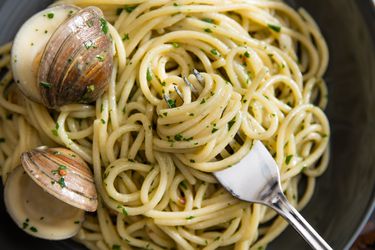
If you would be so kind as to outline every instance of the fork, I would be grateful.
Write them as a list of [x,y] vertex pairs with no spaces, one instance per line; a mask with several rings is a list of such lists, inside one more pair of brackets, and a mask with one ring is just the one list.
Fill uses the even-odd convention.
[[[238,163],[228,168],[213,173],[220,184],[230,193],[235,197],[243,201],[262,204],[267,206],[273,209],[287,221],[305,240],[313,249],[320,250],[333,250],[328,244],[312,227],[293,206],[289,203],[282,191],[279,170],[279,168],[269,152],[261,141],[255,140],[249,153]],[[193,73],[200,84],[204,84],[203,76],[194,68]],[[188,81],[187,77],[183,77],[184,82],[190,87],[193,94],[196,97],[198,93],[192,84]],[[170,97],[164,93],[163,97],[169,107],[172,108]],[[175,87],[176,93],[182,99],[184,98],[176,85]]]

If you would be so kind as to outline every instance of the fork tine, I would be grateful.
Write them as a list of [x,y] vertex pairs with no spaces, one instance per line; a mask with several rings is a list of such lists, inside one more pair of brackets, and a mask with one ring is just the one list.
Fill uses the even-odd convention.
[[194,86],[192,84],[187,78],[188,77],[183,77],[183,79],[186,85],[188,85],[195,97],[197,96],[198,92]]
[[163,93],[163,98],[167,104],[169,108],[173,108],[173,107],[172,103],[175,101],[171,99],[168,95],[164,94]]
[[182,101],[183,99],[183,95],[176,85],[174,85],[174,88],[177,94],[181,99]]
[[201,75],[197,69],[193,69],[193,73],[201,85],[205,84],[204,83],[204,79],[202,75]]

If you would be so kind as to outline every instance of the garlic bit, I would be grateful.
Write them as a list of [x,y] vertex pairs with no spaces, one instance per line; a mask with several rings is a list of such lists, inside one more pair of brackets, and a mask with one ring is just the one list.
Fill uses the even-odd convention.
[[84,219],[84,211],[88,211],[92,212],[96,210],[98,205],[97,196],[92,173],[88,166],[80,157],[70,150],[63,148],[49,148],[43,147],[21,154],[21,160],[22,166],[16,168],[9,177],[6,183],[4,192],[5,204],[8,212],[16,223],[21,228],[26,232],[36,237],[53,240],[57,240],[69,238],[77,234]]
[[12,67],[15,80],[21,90],[29,99],[43,104],[49,108],[57,109],[63,105],[73,103],[91,103],[101,96],[108,86],[113,66],[114,45],[110,37],[108,24],[99,8],[95,7],[87,7],[83,9],[69,5],[57,5],[37,13],[24,23],[18,32],[13,43],[12,52]]

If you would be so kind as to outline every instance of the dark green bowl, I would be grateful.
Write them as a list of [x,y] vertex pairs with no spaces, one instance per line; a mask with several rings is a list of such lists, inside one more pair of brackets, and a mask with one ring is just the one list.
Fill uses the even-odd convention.
[[[332,130],[331,151],[332,156],[328,170],[317,182],[316,190],[311,201],[302,213],[317,231],[331,244],[334,249],[348,249],[373,210],[374,206],[375,161],[375,32],[375,19],[374,2],[370,0],[296,0],[289,3],[295,7],[302,6],[307,9],[318,23],[328,43],[330,51],[330,66],[326,75],[329,91],[329,103],[327,111]],[[84,249],[71,241],[52,242],[33,238],[20,231],[5,212],[2,196],[2,190],[0,190],[0,249],[37,249],[41,250],[62,249]],[[23,21],[34,13],[48,5],[52,1],[0,0],[0,44],[10,41]],[[309,249],[308,245],[289,227],[279,238],[272,243],[269,249]]]

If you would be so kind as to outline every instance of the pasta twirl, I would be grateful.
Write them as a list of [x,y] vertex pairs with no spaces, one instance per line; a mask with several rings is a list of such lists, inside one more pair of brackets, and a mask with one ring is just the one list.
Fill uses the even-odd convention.
[[[59,111],[52,111],[23,97],[13,83],[10,66],[10,43],[0,49],[0,64],[4,72],[0,87],[0,130],[1,140],[0,149],[1,175],[4,183],[9,173],[19,164],[19,154],[38,145],[62,145],[73,150],[92,165],[101,203],[96,214],[88,214],[81,230],[75,239],[91,249],[216,249],[222,247],[237,249],[262,249],[285,229],[286,223],[264,206],[240,202],[221,188],[210,173],[233,165],[249,152],[253,140],[259,139],[266,145],[280,167],[283,189],[289,200],[300,210],[305,206],[314,192],[315,179],[326,170],[328,159],[329,123],[323,111],[327,102],[327,91],[323,76],[328,63],[328,50],[319,29],[311,17],[303,10],[297,12],[280,1],[249,0],[245,1],[180,0],[134,1],[80,0],[58,1],[83,6],[94,5],[100,7],[111,24],[109,28],[116,50],[115,65],[109,87],[103,96],[91,105],[76,104],[63,106]],[[202,73],[204,81],[200,82],[191,73],[194,68]],[[306,184],[301,197],[298,187],[302,179]],[[185,75],[192,84],[193,89],[184,83]],[[169,105],[162,99],[165,94],[171,98]],[[176,87],[183,96],[177,96]]]

